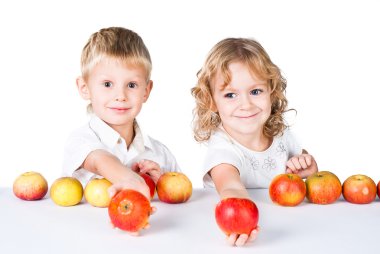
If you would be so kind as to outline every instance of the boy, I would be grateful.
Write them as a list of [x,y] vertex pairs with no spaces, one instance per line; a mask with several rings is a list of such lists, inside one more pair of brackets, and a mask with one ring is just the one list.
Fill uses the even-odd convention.
[[88,110],[92,114],[88,124],[73,132],[69,137],[65,147],[63,169],[64,175],[71,175],[79,179],[84,186],[91,178],[101,176],[113,183],[109,191],[111,196],[118,190],[125,189],[133,189],[139,191],[149,199],[149,189],[144,180],[136,172],[148,173],[156,183],[163,171],[181,171],[173,155],[164,145],[144,134],[137,123],[136,118],[142,107],[149,97],[153,84],[150,78],[152,65],[149,53],[140,36],[131,30],[119,27],[113,27],[100,30],[92,35],[83,49],[81,59],[81,68],[82,76],[78,77],[76,81],[79,93],[82,98],[89,101]]

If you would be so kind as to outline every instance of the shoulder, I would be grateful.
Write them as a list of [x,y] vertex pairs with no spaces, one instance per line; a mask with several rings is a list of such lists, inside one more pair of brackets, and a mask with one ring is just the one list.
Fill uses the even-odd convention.
[[95,140],[99,140],[99,139],[94,131],[90,128],[89,123],[86,123],[80,127],[76,129],[75,129],[69,134],[68,139],[67,141],[78,140],[83,140],[81,141],[89,140],[93,141]]
[[208,148],[214,148],[231,149],[234,145],[233,141],[228,135],[228,134],[221,129],[217,129],[211,136],[207,143]]

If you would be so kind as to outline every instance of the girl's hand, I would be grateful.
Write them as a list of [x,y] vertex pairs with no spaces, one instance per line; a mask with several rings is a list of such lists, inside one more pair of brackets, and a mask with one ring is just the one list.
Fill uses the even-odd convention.
[[158,180],[161,175],[161,171],[160,167],[156,162],[149,160],[142,160],[138,162],[133,164],[132,166],[132,170],[136,172],[139,172],[148,174],[156,184]]
[[243,246],[246,244],[255,240],[260,229],[258,225],[257,228],[253,230],[249,236],[245,234],[237,235],[239,234],[234,234],[234,233],[227,236],[227,243],[233,246]]
[[287,166],[286,173],[291,173],[298,174],[301,178],[305,178],[314,173],[318,171],[318,168],[316,162],[313,157],[309,154],[305,153],[303,154],[294,156],[288,160],[287,164],[285,165]]

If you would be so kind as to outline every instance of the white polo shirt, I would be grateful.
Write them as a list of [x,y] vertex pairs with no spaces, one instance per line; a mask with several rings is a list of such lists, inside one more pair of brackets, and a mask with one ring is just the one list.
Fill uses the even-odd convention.
[[99,176],[80,167],[90,152],[100,149],[106,150],[117,157],[124,165],[131,167],[133,163],[137,162],[143,159],[151,160],[160,165],[162,172],[173,171],[181,171],[175,158],[166,146],[154,139],[144,134],[135,120],[134,126],[135,136],[131,144],[128,149],[124,139],[114,130],[97,116],[92,115],[90,121],[82,127],[72,132],[67,141],[64,149],[63,172],[63,176],[72,176],[78,179],[85,186],[90,179]]
[[288,159],[294,156],[302,153],[302,150],[289,129],[285,130],[282,136],[275,136],[272,143],[268,149],[262,152],[257,152],[249,149],[243,146],[226,133],[221,126],[211,137],[208,143],[208,149],[206,153],[203,169],[203,181],[205,187],[214,187],[214,184],[210,175],[209,172],[214,167],[223,163],[229,164],[235,167],[239,172],[242,183],[244,184],[246,188],[268,188],[270,183],[274,176],[285,172]]

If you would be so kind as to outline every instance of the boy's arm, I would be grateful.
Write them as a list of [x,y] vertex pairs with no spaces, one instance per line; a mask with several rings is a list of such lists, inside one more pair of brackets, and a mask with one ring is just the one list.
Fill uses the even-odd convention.
[[98,149],[90,152],[84,161],[82,165],[83,168],[91,172],[102,176],[107,179],[114,184],[118,188],[111,188],[111,194],[116,194],[113,192],[123,189],[132,189],[140,192],[144,195],[149,199],[150,197],[150,193],[149,188],[146,184],[143,178],[121,163],[119,159],[110,153],[104,150]]

